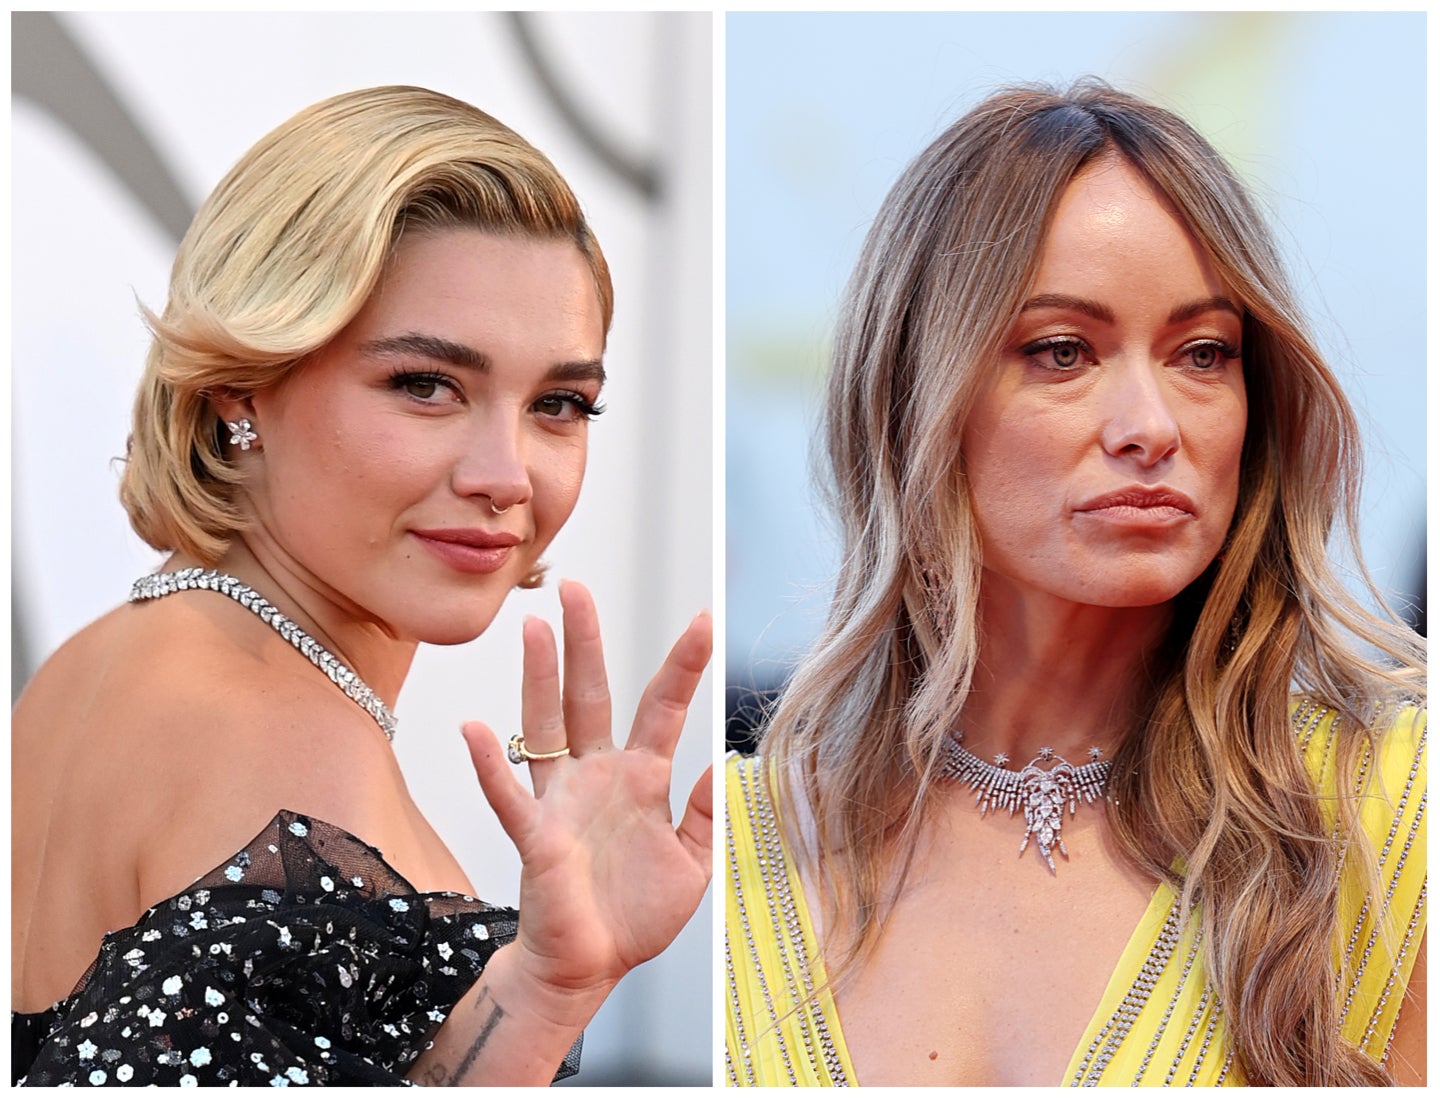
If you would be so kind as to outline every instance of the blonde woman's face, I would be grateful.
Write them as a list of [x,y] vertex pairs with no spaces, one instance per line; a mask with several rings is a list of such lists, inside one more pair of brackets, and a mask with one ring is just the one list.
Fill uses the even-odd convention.
[[1220,280],[1186,227],[1141,176],[1120,159],[1108,158],[1089,166],[1066,189],[1046,241],[1034,287],[1012,329],[1000,362],[965,426],[962,450],[972,503],[980,531],[986,582],[1077,603],[1113,607],[1153,606],[1171,599],[1200,575],[1222,548],[1236,507],[1247,404],[1241,361],[1242,304]]
[[379,287],[352,324],[277,387],[252,397],[262,459],[249,485],[258,531],[309,583],[401,636],[444,644],[468,640],[485,630],[509,591],[528,575],[575,505],[586,463],[588,419],[601,394],[604,334],[591,268],[572,243],[451,230],[403,237]]

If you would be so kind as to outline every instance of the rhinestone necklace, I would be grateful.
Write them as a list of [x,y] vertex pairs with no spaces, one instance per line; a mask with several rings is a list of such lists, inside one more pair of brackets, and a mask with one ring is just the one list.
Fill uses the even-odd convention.
[[1017,809],[1022,810],[1027,828],[1019,850],[1022,855],[1033,835],[1040,853],[1054,875],[1056,867],[1051,851],[1056,847],[1069,859],[1061,833],[1066,807],[1073,818],[1081,800],[1088,804],[1104,797],[1112,762],[1101,758],[1101,749],[1089,749],[1089,763],[1075,767],[1046,746],[1019,772],[1005,767],[1009,758],[1003,753],[996,755],[994,764],[984,761],[964,747],[957,731],[947,745],[947,757],[940,770],[943,779],[964,782],[974,791],[983,816],[991,811],[1004,810],[1013,816]]
[[292,620],[285,616],[258,592],[231,575],[215,570],[193,567],[170,573],[151,574],[136,580],[128,597],[130,602],[161,598],[182,590],[210,590],[226,595],[254,613],[298,650],[376,721],[388,740],[393,740],[398,721],[378,695],[349,668]]

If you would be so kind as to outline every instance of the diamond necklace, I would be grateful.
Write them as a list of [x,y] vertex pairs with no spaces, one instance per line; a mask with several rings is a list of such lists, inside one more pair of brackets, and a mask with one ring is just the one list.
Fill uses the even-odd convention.
[[215,570],[193,567],[170,573],[151,574],[136,580],[128,597],[130,602],[161,598],[182,590],[210,590],[226,595],[254,613],[298,650],[376,721],[388,740],[392,740],[397,727],[397,720],[387,706],[363,680],[297,624],[282,613],[254,589],[231,575]]
[[957,731],[947,744],[947,757],[941,768],[942,778],[966,783],[975,793],[982,817],[993,810],[1023,811],[1026,828],[1019,851],[1022,855],[1033,836],[1053,875],[1057,869],[1051,852],[1056,846],[1069,859],[1061,833],[1066,807],[1073,817],[1081,800],[1089,804],[1104,796],[1112,761],[1101,759],[1101,749],[1089,749],[1089,763],[1075,766],[1044,746],[1026,767],[1018,771],[1007,768],[1008,756],[998,753],[993,764],[983,760],[961,745],[961,734]]

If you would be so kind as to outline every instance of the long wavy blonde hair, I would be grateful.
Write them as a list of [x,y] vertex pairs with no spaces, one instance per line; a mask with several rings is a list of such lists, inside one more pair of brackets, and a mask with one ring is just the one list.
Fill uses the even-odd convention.
[[[912,163],[890,191],[868,235],[842,307],[829,382],[826,438],[844,552],[826,628],[778,703],[760,750],[780,765],[778,795],[793,847],[818,873],[824,910],[848,931],[825,952],[832,974],[863,959],[906,874],[951,732],[958,724],[978,652],[979,541],[967,497],[958,433],[1033,281],[1050,219],[1067,184],[1097,156],[1120,155],[1166,197],[1246,307],[1243,340],[1249,414],[1237,511],[1224,555],[1176,599],[1170,635],[1154,658],[1148,715],[1116,755],[1108,814],[1123,851],[1152,878],[1173,882],[1201,915],[1207,963],[1251,1084],[1373,1084],[1388,1081],[1387,1071],[1341,1040],[1334,994],[1337,849],[1288,721],[1291,692],[1303,692],[1336,708],[1341,775],[1353,777],[1360,754],[1401,700],[1423,692],[1423,649],[1413,632],[1368,612],[1336,578],[1325,547],[1337,526],[1355,547],[1359,452],[1355,419],[1341,389],[1311,340],[1264,221],[1223,159],[1193,128],[1168,111],[1090,79],[1062,93],[1027,86],[995,94],[951,126]],[[1339,844],[1366,850],[1353,800],[1341,805]]]

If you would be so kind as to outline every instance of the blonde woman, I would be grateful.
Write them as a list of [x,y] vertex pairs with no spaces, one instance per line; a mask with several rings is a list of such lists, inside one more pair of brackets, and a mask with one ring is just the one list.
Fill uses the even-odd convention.
[[585,466],[588,423],[600,410],[613,291],[604,257],[569,188],[539,151],[482,111],[425,89],[390,87],[337,96],[304,111],[259,142],[214,190],[182,243],[137,402],[121,496],[137,533],[171,558],[134,587],[128,603],[74,636],[36,675],[13,712],[13,1070],[29,1084],[539,1084],[573,1071],[581,1029],[625,972],[665,948],[694,910],[709,880],[709,776],[701,777],[677,831],[669,817],[670,757],[711,645],[708,617],[691,622],[645,694],[624,751],[612,744],[609,696],[594,605],[579,584],[564,585],[564,684],[550,627],[535,619],[524,626],[524,718],[507,755],[528,765],[535,795],[522,788],[493,733],[475,722],[464,728],[481,789],[522,858],[521,912],[487,906],[410,798],[391,748],[394,703],[419,642],[458,643],[484,632],[511,588],[540,583],[540,556],[572,512]]
[[755,759],[732,759],[727,772],[727,1072],[733,1084],[1385,1084],[1423,1080],[1425,905],[1423,653],[1415,635],[1362,609],[1335,578],[1325,551],[1332,530],[1353,536],[1357,438],[1350,407],[1306,332],[1264,223],[1220,156],[1177,116],[1095,81],[1061,92],[1025,88],[995,94],[945,131],[899,178],[870,231],[847,294],[830,376],[826,433],[844,561],[824,633],[785,691]]

